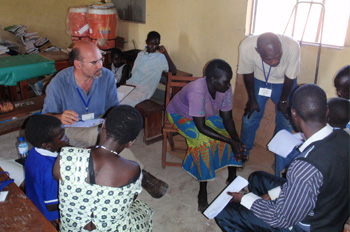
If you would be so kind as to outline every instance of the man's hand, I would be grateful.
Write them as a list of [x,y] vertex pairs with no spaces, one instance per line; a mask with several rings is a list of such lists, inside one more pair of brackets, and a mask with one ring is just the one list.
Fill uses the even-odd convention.
[[288,101],[287,100],[284,104],[282,101],[279,101],[277,105],[277,110],[281,112],[287,120],[289,119],[288,112],[288,110],[289,106],[290,106]]
[[158,51],[163,54],[167,52],[167,51],[163,45],[162,45],[158,47]]
[[232,196],[232,200],[231,198],[230,202],[235,202],[240,203],[243,196],[243,195],[242,193],[234,192],[227,192],[228,195]]
[[255,110],[259,113],[260,113],[260,110],[258,105],[256,101],[257,100],[248,100],[248,101],[244,110],[244,115],[245,117],[248,113],[248,119],[249,119]]
[[270,195],[268,194],[263,194],[265,195],[261,195],[261,198],[265,200],[270,200],[271,201]]
[[62,124],[66,125],[70,125],[73,124],[79,120],[78,116],[79,116],[76,112],[69,110],[65,110],[62,114],[57,117],[61,120]]

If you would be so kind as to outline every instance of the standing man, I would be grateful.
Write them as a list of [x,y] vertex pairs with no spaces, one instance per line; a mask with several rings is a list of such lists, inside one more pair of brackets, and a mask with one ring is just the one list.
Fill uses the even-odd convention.
[[245,195],[228,192],[229,195],[233,196],[232,200],[216,218],[216,221],[223,231],[315,231],[320,232],[343,231],[343,226],[349,215],[349,132],[342,129],[333,130],[331,126],[327,124],[327,117],[328,111],[326,94],[321,88],[313,84],[306,84],[297,89],[293,97],[291,114],[296,130],[301,131],[305,136],[306,140],[299,149],[301,153],[299,157],[293,161],[288,170],[286,180],[265,172],[254,172],[249,178],[249,188],[251,192]]
[[248,100],[244,113],[241,134],[241,141],[246,145],[246,155],[249,157],[250,150],[253,148],[256,132],[259,126],[264,113],[265,105],[269,97],[275,103],[276,109],[276,133],[282,129],[286,129],[291,132],[292,128],[288,120],[288,116],[289,98],[293,89],[296,87],[296,79],[300,72],[300,47],[297,41],[290,37],[283,35],[279,35],[269,32],[257,36],[253,36],[246,39],[240,44],[240,54],[238,70],[238,74],[244,74],[244,80],[248,95]]
[[[46,92],[46,96],[43,107],[42,114],[47,114],[52,115],[61,120],[62,124],[67,125],[71,125],[80,120],[84,120],[97,118],[104,114],[108,109],[119,104],[113,73],[109,70],[103,67],[103,58],[100,51],[96,45],[87,41],[76,42],[69,56],[70,61],[74,66],[60,71],[47,87]],[[95,146],[98,135],[98,125],[90,128],[78,128],[66,127],[66,133],[72,146],[81,147]]]

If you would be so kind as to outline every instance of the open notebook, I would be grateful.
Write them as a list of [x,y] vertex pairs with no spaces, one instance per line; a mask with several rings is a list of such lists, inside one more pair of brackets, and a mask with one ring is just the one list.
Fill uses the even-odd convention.
[[232,196],[228,195],[227,192],[238,192],[248,185],[248,181],[242,177],[241,176],[237,176],[234,181],[231,182],[217,197],[208,207],[203,213],[208,219],[212,219],[216,217],[225,207],[229,202],[231,200]]

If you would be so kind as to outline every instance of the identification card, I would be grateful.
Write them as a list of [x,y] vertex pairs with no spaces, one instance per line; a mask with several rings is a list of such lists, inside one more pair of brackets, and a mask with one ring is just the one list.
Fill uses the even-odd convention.
[[85,121],[85,120],[94,119],[94,113],[86,113],[88,114],[83,114],[82,116],[82,120]]
[[258,93],[260,96],[271,97],[272,91],[271,89],[265,88],[260,88],[259,91],[259,93]]

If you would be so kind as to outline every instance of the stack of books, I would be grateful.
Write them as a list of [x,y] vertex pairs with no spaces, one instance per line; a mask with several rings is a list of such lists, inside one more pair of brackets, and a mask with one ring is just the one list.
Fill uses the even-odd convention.
[[59,51],[60,49],[51,44],[51,42],[46,38],[39,35],[38,36],[38,32],[33,32],[29,33],[27,30],[27,26],[23,25],[13,25],[5,28],[5,30],[10,32],[12,33],[19,38],[20,38],[25,48],[25,52],[26,54],[30,54],[48,51]]

